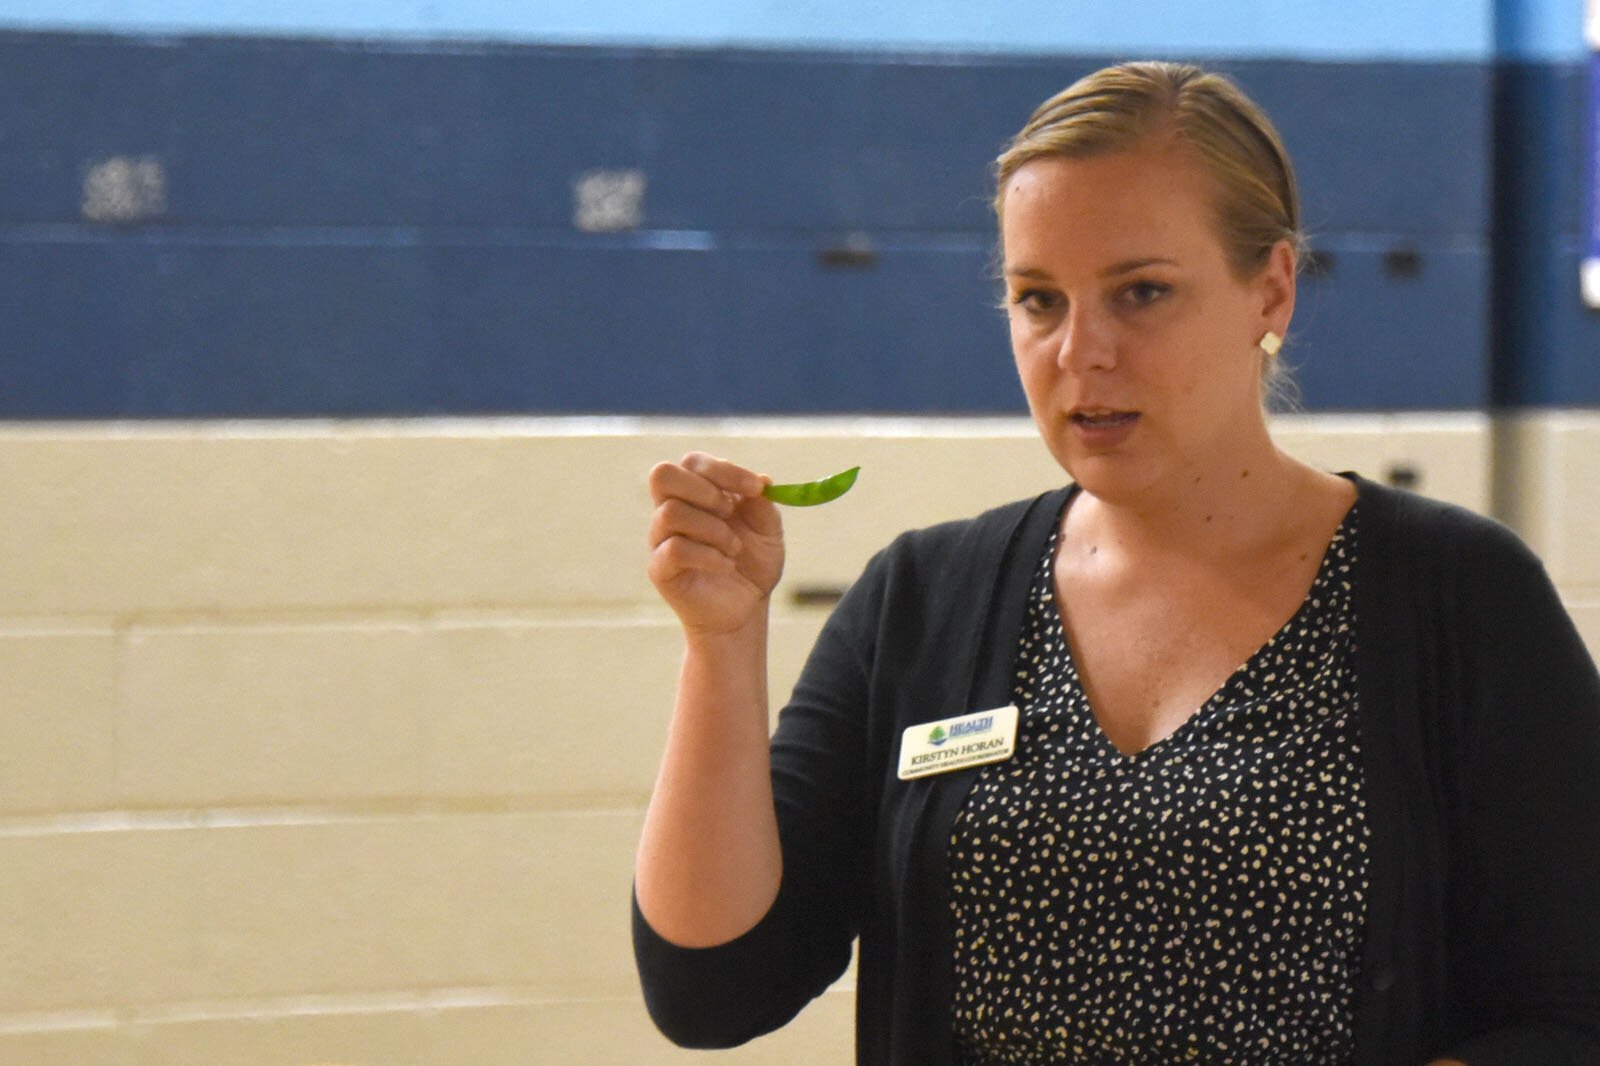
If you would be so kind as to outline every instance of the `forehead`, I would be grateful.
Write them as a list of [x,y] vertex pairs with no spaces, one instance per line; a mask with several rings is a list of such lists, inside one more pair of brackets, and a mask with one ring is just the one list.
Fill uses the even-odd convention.
[[1171,254],[1182,249],[1192,256],[1203,250],[1222,252],[1216,222],[1214,181],[1194,152],[1184,147],[1161,146],[1076,158],[1047,155],[1024,164],[1006,181],[1001,232],[1008,268],[1018,255],[1092,257],[1099,254]]

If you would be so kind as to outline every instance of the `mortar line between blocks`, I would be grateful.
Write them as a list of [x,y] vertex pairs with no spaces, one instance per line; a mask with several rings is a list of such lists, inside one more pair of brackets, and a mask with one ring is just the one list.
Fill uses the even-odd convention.
[[93,810],[0,815],[0,840],[102,833],[166,832],[212,830],[436,822],[462,818],[510,818],[532,816],[579,819],[640,816],[648,799],[642,789],[638,794],[565,797],[544,800],[439,800],[398,802],[256,805]]

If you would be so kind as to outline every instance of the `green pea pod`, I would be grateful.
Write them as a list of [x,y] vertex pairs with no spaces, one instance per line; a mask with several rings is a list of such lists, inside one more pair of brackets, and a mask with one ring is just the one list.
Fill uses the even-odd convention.
[[840,497],[852,487],[861,468],[857,466],[820,480],[799,483],[767,485],[763,490],[763,496],[777,503],[790,506],[812,506],[827,503]]

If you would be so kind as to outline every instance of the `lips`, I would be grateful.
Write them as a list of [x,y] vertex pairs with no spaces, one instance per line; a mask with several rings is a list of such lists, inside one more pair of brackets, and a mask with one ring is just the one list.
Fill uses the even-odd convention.
[[1068,411],[1069,432],[1079,445],[1093,453],[1107,453],[1114,452],[1130,442],[1142,418],[1139,412],[1100,407],[1081,406]]
[[1076,409],[1069,413],[1069,417],[1075,424],[1091,429],[1110,429],[1132,424],[1139,417],[1138,412],[1107,409]]

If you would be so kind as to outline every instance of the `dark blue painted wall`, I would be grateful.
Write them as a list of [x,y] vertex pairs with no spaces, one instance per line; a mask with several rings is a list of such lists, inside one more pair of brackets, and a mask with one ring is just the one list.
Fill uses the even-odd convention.
[[[989,273],[988,161],[1037,101],[1107,59],[363,44],[251,38],[167,39],[13,33],[0,41],[0,360],[0,418],[524,412],[1022,411]],[[1305,280],[1292,350],[1310,409],[1474,408],[1529,395],[1528,380],[1491,371],[1494,191],[1490,127],[1508,84],[1482,63],[1331,63],[1257,60],[1222,62],[1276,117],[1296,158],[1322,272]],[[158,159],[165,172],[165,209],[132,226],[89,222],[81,211],[86,170],[109,156]],[[585,234],[572,225],[574,178],[596,168],[639,169],[647,178],[642,225],[633,233]],[[1600,373],[1586,363],[1558,373],[1559,402],[1600,402]],[[1498,303],[1493,326],[1509,337],[1521,319]],[[1569,88],[1548,94],[1551,114],[1574,106]]]
[[1582,64],[1505,63],[1500,69],[1495,121],[1501,140],[1496,162],[1497,208],[1495,252],[1497,286],[1494,309],[1495,401],[1504,406],[1600,405],[1600,312],[1584,306],[1579,287],[1579,265],[1584,249],[1586,184],[1591,178],[1586,166],[1587,74]]

